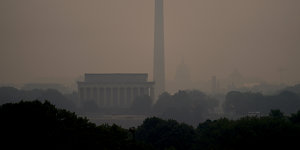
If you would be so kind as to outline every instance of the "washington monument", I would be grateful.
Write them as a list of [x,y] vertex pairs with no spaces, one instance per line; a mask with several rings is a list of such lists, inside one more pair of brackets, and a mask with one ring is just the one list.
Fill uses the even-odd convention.
[[155,0],[155,20],[154,39],[154,76],[153,74],[155,85],[155,98],[153,99],[157,100],[159,95],[163,93],[165,90],[165,72],[164,53],[164,26],[163,7],[163,0]]

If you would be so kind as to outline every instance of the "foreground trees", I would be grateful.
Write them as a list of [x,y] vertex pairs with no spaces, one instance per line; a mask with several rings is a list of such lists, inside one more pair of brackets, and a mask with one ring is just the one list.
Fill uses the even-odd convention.
[[142,125],[137,128],[136,136],[137,140],[150,144],[156,149],[176,149],[180,150],[187,149],[191,149],[193,145],[196,141],[197,137],[196,131],[193,128],[193,127],[183,123],[178,123],[177,121],[173,120],[167,120],[167,121],[155,117],[151,118],[145,119]]
[[269,116],[261,117],[246,117],[236,120],[230,120],[226,118],[222,118],[214,121],[208,120],[202,123],[200,123],[196,129],[185,124],[179,123],[173,120],[162,120],[155,117],[146,119],[142,125],[138,127],[136,134],[138,140],[153,145],[155,149],[199,149],[207,149],[211,150],[226,149],[234,149],[238,150],[243,149],[291,149],[297,147],[299,147],[297,141],[300,137],[300,111],[288,117],[283,115],[283,113],[278,110],[271,110]]
[[27,102],[21,102],[14,104],[9,103],[0,106],[0,117],[1,121],[0,128],[2,143],[5,144],[11,148],[11,146],[40,147],[41,149],[48,148],[52,149],[71,148],[78,148],[91,149],[96,147],[100,149],[129,149],[142,148],[131,138],[133,137],[128,130],[115,125],[110,126],[106,125],[97,126],[93,123],[89,122],[86,118],[79,117],[73,113],[63,109],[58,109],[47,101],[43,103],[39,101]]
[[98,126],[90,122],[85,118],[79,117],[75,114],[63,109],[58,109],[47,101],[43,103],[38,101],[22,102],[11,104],[13,103],[5,104],[0,106],[0,117],[1,121],[0,128],[2,146],[7,146],[11,149],[15,147],[22,146],[22,148],[30,148],[37,147],[41,149],[60,149],[64,148],[101,149],[153,149],[157,150],[174,149],[180,150],[199,149],[207,149],[211,150],[226,149],[273,149],[289,149],[299,147],[297,141],[300,137],[300,111],[289,116],[284,116],[280,110],[271,110],[269,116],[259,117],[246,117],[236,120],[231,120],[224,118],[212,121],[208,120],[202,123],[198,124],[197,128],[172,120],[165,120],[155,117],[145,119],[142,125],[136,128],[124,129],[116,125],[111,126],[106,124]]

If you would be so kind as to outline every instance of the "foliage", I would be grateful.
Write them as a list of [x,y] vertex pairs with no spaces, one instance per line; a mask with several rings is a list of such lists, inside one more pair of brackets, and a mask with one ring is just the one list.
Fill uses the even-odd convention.
[[19,90],[15,88],[11,87],[0,87],[0,104],[11,103],[20,102],[21,100],[25,101],[28,100],[32,100],[36,99],[42,101],[43,103],[46,99],[47,100],[53,104],[60,108],[62,108],[75,111],[76,109],[73,98],[72,100],[69,99],[58,91],[53,89],[43,90],[39,89],[29,90]]
[[288,91],[283,91],[280,93],[276,95],[269,96],[265,96],[260,93],[253,93],[249,92],[241,93],[243,92],[232,91],[227,94],[225,100],[223,107],[226,113],[234,112],[240,115],[245,114],[249,112],[261,112],[262,114],[266,114],[272,109],[279,109],[285,113],[289,114],[297,111],[300,107],[300,96],[292,92]]
[[279,119],[284,118],[284,114],[278,109],[274,110],[272,108],[269,114],[270,117],[277,118]]
[[167,93],[163,93],[159,98],[155,105],[153,106],[153,110],[156,115],[163,118],[168,119],[174,119],[191,124],[195,124],[200,121],[207,117],[208,115],[214,111],[214,109],[218,106],[218,102],[217,100],[210,97],[199,91],[194,90],[192,91],[179,91],[173,95],[171,95]]
[[200,135],[200,139],[204,139],[208,140],[197,146],[206,149],[263,149],[282,148],[287,149],[291,148],[296,145],[295,140],[300,137],[300,126],[293,124],[288,120],[283,119],[279,119],[271,117],[260,117],[262,118],[254,117],[245,117],[235,121],[230,121],[222,119],[215,121],[211,122],[206,129],[201,128],[201,125],[199,125],[198,130]]
[[196,129],[190,126],[184,124],[180,124],[173,120],[163,120],[155,117],[146,119],[142,125],[138,127],[136,134],[137,139],[153,145],[155,149],[211,149],[215,150],[222,149],[230,149],[234,150],[245,149],[289,149],[298,147],[296,140],[300,138],[299,112],[289,117],[284,116],[281,118],[274,117],[272,113],[278,114],[278,110],[270,112],[271,116],[261,117],[244,117],[237,120],[230,120],[225,118],[221,118],[213,121],[209,120],[199,124]]
[[138,127],[136,134],[136,138],[141,141],[146,142],[147,142],[153,145],[155,149],[176,149],[180,150],[185,149],[190,149],[192,145],[191,144],[195,141],[196,137],[196,133],[192,127],[183,123],[181,124],[174,120],[167,120],[167,121],[154,117],[152,118],[147,118],[142,125]]
[[143,95],[145,96],[139,96],[135,98],[131,106],[131,110],[136,114],[149,114],[152,106],[152,101],[150,96]]
[[57,149],[68,148],[97,149],[155,149],[162,150],[167,149],[178,150],[207,149],[211,150],[226,149],[236,150],[243,149],[290,149],[298,147],[297,141],[300,137],[300,111],[289,116],[284,116],[280,110],[271,110],[269,116],[259,117],[244,117],[237,120],[230,120],[226,118],[221,118],[217,120],[207,120],[203,123],[199,123],[197,128],[172,120],[165,120],[155,117],[145,119],[142,125],[137,128],[124,129],[116,125],[111,126],[106,124],[98,126],[90,122],[86,118],[78,117],[76,114],[63,109],[58,109],[53,105],[47,101],[43,102],[38,101],[24,102],[23,101],[16,103],[8,103],[0,106],[0,116],[1,120],[0,129],[2,146],[7,146],[11,149],[21,145],[24,148]]
[[[290,91],[283,91],[277,95],[267,96],[257,93],[248,92],[244,93],[234,91],[227,94],[225,102],[223,106],[226,112],[239,112],[243,113],[257,111],[267,114],[253,117],[243,117],[236,120],[231,120],[226,118],[222,118],[215,120],[207,120],[198,124],[197,128],[179,122],[188,122],[192,124],[207,117],[218,105],[218,101],[198,91],[180,91],[172,95],[165,93],[161,95],[157,103],[151,107],[151,101],[149,97],[138,97],[131,107],[134,112],[143,114],[152,111],[158,116],[164,118],[174,118],[165,120],[155,117],[145,119],[142,125],[136,128],[125,129],[115,125],[112,126],[105,124],[97,126],[86,118],[80,117],[73,113],[64,109],[58,109],[52,102],[63,104],[58,102],[60,100],[65,101],[60,93],[53,90],[44,91],[36,90],[30,91],[29,93],[12,88],[0,88],[0,98],[2,105],[0,107],[0,117],[1,121],[0,128],[2,146],[10,146],[10,150],[15,146],[21,145],[25,148],[37,147],[43,145],[40,149],[76,148],[89,149],[156,149],[161,150],[168,149],[172,150],[207,149],[213,150],[224,149],[229,149],[233,150],[238,149],[291,149],[298,146],[297,141],[300,137],[300,99],[298,95]],[[25,97],[52,98],[51,103],[48,101],[19,101],[19,97]],[[88,103],[85,105],[94,105]]]
[[89,122],[86,118],[78,117],[76,114],[63,109],[58,109],[47,101],[43,103],[39,101],[25,102],[22,101],[18,103],[9,103],[0,106],[0,115],[1,121],[0,128],[2,143],[10,146],[19,146],[13,143],[18,143],[23,145],[28,148],[37,147],[40,145],[46,146],[44,148],[56,149],[67,148],[78,148],[91,149],[96,147],[102,149],[138,149],[143,147],[143,145],[136,142],[131,138],[130,133],[127,129],[124,129],[116,125],[108,126],[110,125],[102,125],[97,127],[94,123]]

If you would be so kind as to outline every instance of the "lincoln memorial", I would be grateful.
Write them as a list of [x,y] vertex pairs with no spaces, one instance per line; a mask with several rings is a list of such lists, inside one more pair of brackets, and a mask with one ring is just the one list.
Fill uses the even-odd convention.
[[100,107],[129,107],[137,96],[142,96],[146,95],[151,97],[152,101],[154,97],[154,82],[148,82],[148,74],[127,74],[123,73],[121,74],[85,74],[84,81],[78,83],[78,87],[79,95],[81,102],[88,101],[94,101]]

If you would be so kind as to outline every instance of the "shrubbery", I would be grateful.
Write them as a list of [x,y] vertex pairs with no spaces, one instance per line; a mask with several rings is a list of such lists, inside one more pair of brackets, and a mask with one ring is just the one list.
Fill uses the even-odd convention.
[[212,121],[208,120],[199,124],[197,128],[191,126],[184,123],[180,123],[174,120],[165,120],[155,117],[145,119],[142,125],[136,128],[125,129],[115,125],[112,126],[105,124],[98,126],[90,122],[86,118],[78,117],[76,114],[63,109],[58,109],[47,101],[43,103],[39,101],[25,102],[22,101],[18,103],[9,103],[0,106],[0,115],[1,121],[0,128],[1,132],[2,146],[10,146],[9,148],[20,146],[27,148],[37,147],[43,149],[79,148],[88,149],[155,149],[159,150],[170,149],[184,150],[195,149],[264,149],[278,148],[289,149],[298,147],[297,141],[300,137],[300,111],[289,116],[284,116],[280,110],[271,110],[269,116],[259,117],[244,117],[237,120],[231,120],[224,118]]

